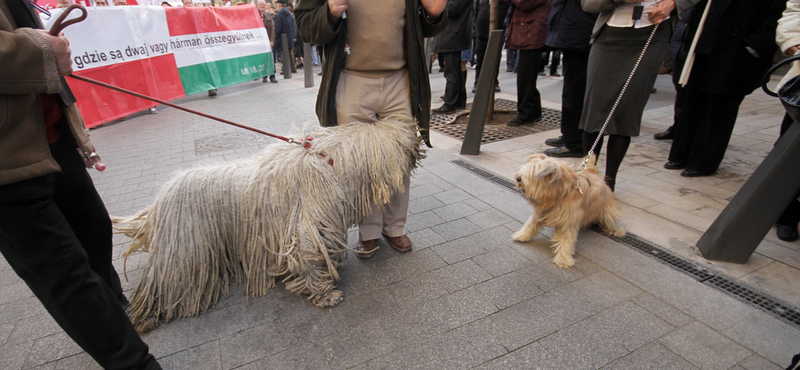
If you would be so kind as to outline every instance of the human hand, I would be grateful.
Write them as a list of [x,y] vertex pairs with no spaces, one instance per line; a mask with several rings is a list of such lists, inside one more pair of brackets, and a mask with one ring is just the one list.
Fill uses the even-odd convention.
[[51,45],[56,61],[57,70],[60,76],[66,76],[73,73],[71,54],[68,41],[64,36],[63,32],[58,35],[60,36],[52,36],[44,30],[41,30],[47,40]]
[[343,13],[347,10],[347,0],[328,0],[328,7],[331,14],[335,19],[341,18]]
[[796,54],[800,49],[800,45],[796,45],[791,47],[785,51],[785,55],[790,56],[792,56]]
[[654,24],[659,24],[665,20],[676,7],[674,0],[663,0],[658,2],[648,11],[648,16]]
[[421,0],[422,6],[431,18],[436,18],[440,16],[444,10],[447,2],[447,0]]

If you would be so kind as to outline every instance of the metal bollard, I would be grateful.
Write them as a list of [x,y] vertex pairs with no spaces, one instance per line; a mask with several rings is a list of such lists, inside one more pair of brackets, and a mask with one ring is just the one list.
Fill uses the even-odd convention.
[[494,86],[497,76],[497,68],[501,58],[503,39],[502,40],[503,30],[495,30],[490,32],[489,38],[476,91],[469,117],[460,152],[460,154],[469,155],[478,155],[480,150],[481,141],[485,123],[486,123],[489,105],[494,103],[490,100],[492,99]]
[[293,57],[290,53],[287,36],[286,34],[282,34],[282,46],[281,59],[284,79],[291,79],[292,77],[291,66],[291,62]]
[[311,51],[311,44],[307,42],[304,45],[304,80],[306,88],[314,87],[313,66]]

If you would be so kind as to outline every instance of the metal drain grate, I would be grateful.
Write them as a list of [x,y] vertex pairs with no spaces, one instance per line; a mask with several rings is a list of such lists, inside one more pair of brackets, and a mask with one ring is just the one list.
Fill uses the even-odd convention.
[[[769,314],[795,327],[800,329],[800,310],[793,305],[761,292],[754,288],[714,271],[702,267],[695,263],[673,254],[649,241],[630,233],[623,237],[616,237],[603,233],[599,227],[591,227],[590,229],[618,242],[627,245],[644,254],[655,258],[671,267],[692,277],[703,284],[713,287],[737,299]],[[510,189],[515,189],[515,185],[511,181],[474,166],[462,160],[453,160],[452,162],[490,181]]]
[[[553,109],[543,108],[542,116],[542,120],[534,124],[515,127],[511,127],[507,126],[505,121],[497,123],[492,123],[488,122],[484,127],[481,143],[485,144],[528,135],[544,131],[552,130],[560,128],[561,118],[561,112]],[[466,129],[466,123],[453,123],[460,117],[469,113],[467,112],[462,112],[451,114],[431,114],[430,128],[436,131],[457,139],[463,140]],[[516,102],[504,99],[495,99],[495,111],[499,113],[504,113],[516,112]],[[514,118],[512,113],[507,119]]]

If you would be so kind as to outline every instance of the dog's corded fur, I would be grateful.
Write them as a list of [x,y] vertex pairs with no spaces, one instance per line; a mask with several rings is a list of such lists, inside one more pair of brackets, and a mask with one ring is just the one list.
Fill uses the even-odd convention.
[[150,253],[141,278],[131,297],[131,320],[138,331],[143,332],[153,329],[161,318],[168,320],[196,315],[214,305],[220,298],[228,295],[230,283],[242,283],[244,294],[264,296],[280,277],[289,291],[308,295],[313,304],[322,307],[336,305],[342,298],[342,292],[334,289],[339,277],[336,269],[344,262],[347,248],[347,230],[368,215],[372,204],[385,204],[395,191],[404,191],[403,182],[424,155],[414,123],[391,119],[371,124],[355,123],[328,128],[316,127],[296,135],[303,138],[312,137],[309,149],[290,143],[272,144],[256,155],[231,162],[196,167],[181,172],[166,184],[150,206],[130,217],[112,218],[116,229],[133,239],[124,257],[140,250]]
[[571,168],[567,162],[550,158],[542,154],[535,154],[528,157],[517,173],[516,184],[533,208],[532,214],[520,230],[512,234],[515,241],[525,242],[531,240],[544,227],[553,227],[554,255],[553,263],[562,268],[568,268],[574,265],[575,243],[580,229],[593,223],[599,223],[604,232],[616,236],[624,236],[625,232],[618,225],[620,214],[620,207],[611,190],[597,172],[595,155],[590,158],[585,169],[579,171],[575,168]]

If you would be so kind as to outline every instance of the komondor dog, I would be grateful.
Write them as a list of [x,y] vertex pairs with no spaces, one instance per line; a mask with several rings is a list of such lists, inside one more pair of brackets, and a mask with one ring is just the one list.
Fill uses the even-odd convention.
[[347,230],[368,215],[372,204],[386,204],[394,192],[403,190],[403,182],[424,155],[414,123],[391,119],[370,124],[354,123],[334,127],[306,129],[295,143],[274,143],[256,155],[231,162],[200,166],[182,171],[166,183],[151,205],[131,217],[113,218],[116,229],[133,239],[125,256],[140,250],[150,253],[141,278],[131,296],[131,320],[138,331],[145,332],[155,328],[160,321],[197,315],[228,295],[231,283],[241,284],[246,295],[262,296],[280,279],[291,292],[306,294],[314,305],[321,307],[333,306],[342,300],[342,292],[334,288],[339,278],[336,268],[344,263],[347,247]]
[[553,227],[554,255],[553,263],[562,268],[568,268],[574,265],[575,245],[580,228],[599,222],[604,232],[614,236],[624,236],[626,232],[618,226],[620,215],[620,207],[611,190],[598,173],[596,166],[596,157],[592,156],[583,170],[577,171],[566,162],[550,158],[542,154],[534,154],[529,156],[516,175],[516,185],[533,208],[532,213],[521,229],[513,234],[514,240],[524,242],[531,240],[543,227]]

